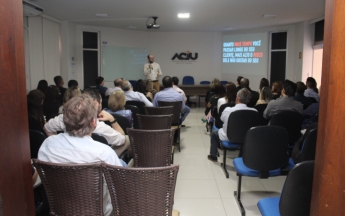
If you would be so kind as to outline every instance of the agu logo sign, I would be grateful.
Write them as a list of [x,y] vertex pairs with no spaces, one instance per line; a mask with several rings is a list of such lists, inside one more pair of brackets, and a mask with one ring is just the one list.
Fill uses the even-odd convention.
[[185,52],[179,53],[177,53],[173,56],[171,60],[178,63],[191,63],[196,61],[198,57],[198,53],[194,53],[194,54],[189,51]]

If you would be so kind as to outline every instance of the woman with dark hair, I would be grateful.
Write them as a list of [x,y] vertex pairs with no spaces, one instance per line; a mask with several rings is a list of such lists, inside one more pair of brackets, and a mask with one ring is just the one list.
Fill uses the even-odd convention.
[[213,94],[214,96],[214,89],[217,84],[221,82],[220,81],[218,78],[215,78],[211,81],[210,86],[210,90],[207,91],[205,98],[205,107],[207,107],[207,103],[208,105],[210,99],[212,96]]
[[317,88],[317,84],[316,80],[312,77],[308,77],[306,81],[306,84],[307,88],[304,93],[304,96],[309,97],[315,98],[318,103],[319,100],[319,94],[318,96],[319,90]]
[[[225,92],[224,87],[220,82],[216,84],[215,85],[213,90],[214,94],[211,98],[210,98],[205,110],[205,114],[207,117],[205,118],[211,117],[210,111],[214,109],[213,108],[217,107],[218,99],[224,96]],[[206,119],[202,118],[202,121],[205,122],[205,120]]]
[[[147,85],[148,81],[147,81],[140,79],[137,81],[136,90],[136,91],[141,93],[144,94],[149,101],[152,102],[153,98],[153,96],[151,92],[147,91]],[[150,82],[151,84],[152,87],[152,82]]]
[[260,93],[263,87],[269,87],[269,83],[268,79],[264,78],[262,78],[260,82],[259,89],[259,93]]
[[278,81],[276,81],[272,83],[271,92],[272,90],[272,99],[274,99],[274,100],[280,97],[281,96],[282,86],[282,82]]
[[224,97],[219,99],[217,105],[217,110],[219,114],[219,110],[220,106],[226,103],[235,103],[236,99],[236,85],[234,83],[230,82],[229,81],[226,85],[226,93]]
[[256,105],[261,104],[268,104],[272,99],[272,93],[270,88],[268,87],[270,86],[265,86],[261,89],[259,99],[256,104]]
[[63,104],[61,104],[61,99],[60,92],[58,87],[54,85],[50,85],[47,89],[45,93],[45,97],[43,105],[43,111],[47,119],[47,121],[52,118],[58,115],[59,111],[59,107]]
[[29,92],[27,96],[27,105],[28,111],[29,125],[29,129],[37,130],[45,134],[43,130],[43,127],[45,123],[45,118],[43,112],[42,105],[45,97],[44,93],[41,90],[37,89]]
[[45,80],[40,80],[38,84],[37,89],[41,90],[43,94],[45,92],[48,87],[48,82]]

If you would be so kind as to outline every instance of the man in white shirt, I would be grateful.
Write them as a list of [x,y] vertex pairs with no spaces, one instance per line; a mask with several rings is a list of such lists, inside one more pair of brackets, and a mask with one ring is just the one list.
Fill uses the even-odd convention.
[[183,90],[178,87],[179,80],[178,77],[172,77],[171,80],[172,78],[173,85],[173,89],[178,92],[182,95],[183,95],[184,99],[184,103],[186,103],[187,99],[187,98]]
[[154,61],[154,56],[150,54],[150,55],[147,56],[148,59],[148,63],[145,64],[143,69],[143,73],[147,80],[149,79],[152,81],[153,87],[156,91],[157,92],[159,92],[160,88],[160,86],[158,78],[163,75],[159,64],[155,62]]
[[[71,163],[80,164],[85,163],[104,162],[108,164],[120,166],[126,165],[117,157],[115,152],[108,146],[96,141],[91,138],[92,133],[96,127],[98,110],[94,105],[93,99],[87,95],[82,95],[78,96],[75,96],[64,105],[63,114],[63,122],[66,127],[66,132],[56,135],[48,137],[43,143],[38,152],[38,159],[44,161],[54,163]],[[103,187],[103,203],[104,215],[112,215],[112,206],[109,191],[108,191],[106,182],[104,180]],[[112,121],[111,116],[105,116],[101,119]]]
[[139,92],[137,92],[133,91],[133,88],[131,84],[128,80],[124,80],[122,83],[122,90],[124,91],[126,99],[126,101],[138,101],[142,102],[148,107],[152,107],[153,105],[147,98],[145,95]]
[[[210,155],[208,155],[208,159],[214,162],[217,162],[217,151],[218,153],[217,147],[220,141],[228,141],[227,132],[228,120],[231,113],[238,110],[252,110],[257,112],[257,110],[253,108],[249,108],[246,104],[249,103],[249,102],[251,98],[251,94],[249,90],[245,88],[243,88],[237,92],[236,101],[236,105],[233,107],[227,107],[223,112],[220,119],[223,121],[223,127],[218,130],[212,132],[211,137]],[[236,125],[236,122],[232,123]]]
[[[118,155],[119,155],[130,147],[130,143],[128,138],[125,134],[120,125],[116,121],[110,126],[105,124],[103,119],[109,119],[114,120],[113,116],[105,111],[102,110],[101,104],[101,97],[97,91],[92,89],[85,89],[83,94],[86,94],[92,98],[94,102],[94,105],[97,109],[99,113],[100,118],[96,120],[96,126],[93,132],[102,135],[112,147]],[[48,136],[55,135],[59,131],[67,131],[65,124],[63,120],[63,114],[59,114],[61,115],[55,117],[55,118],[51,119],[45,124],[43,128]]]
[[105,96],[108,96],[113,92],[117,90],[121,90],[122,92],[121,85],[123,81],[123,79],[122,78],[118,78],[114,80],[114,86],[116,87],[112,88],[108,88],[105,93]]

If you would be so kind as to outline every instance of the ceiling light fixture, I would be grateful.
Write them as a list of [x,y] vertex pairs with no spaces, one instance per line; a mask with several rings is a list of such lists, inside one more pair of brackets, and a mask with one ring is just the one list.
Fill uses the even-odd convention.
[[[156,21],[158,17],[149,17],[149,18],[146,23],[147,29],[159,29],[160,27],[160,25],[156,23]],[[148,21],[152,18],[154,22],[150,24],[148,24]]]
[[267,19],[275,18],[277,15],[271,14],[264,14],[262,17],[262,18]]
[[96,14],[96,16],[101,17],[108,17],[108,14]]
[[190,13],[179,13],[178,16],[178,18],[189,18],[190,17]]

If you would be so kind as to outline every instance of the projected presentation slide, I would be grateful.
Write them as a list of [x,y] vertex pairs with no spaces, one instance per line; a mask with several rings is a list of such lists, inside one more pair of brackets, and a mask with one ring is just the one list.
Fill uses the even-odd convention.
[[254,33],[252,34],[224,35],[223,38],[223,46],[222,73],[237,74],[253,74],[258,75],[267,76],[268,54],[268,33]]
[[143,78],[143,67],[147,60],[147,48],[120,47],[114,46],[102,46],[102,73],[105,80],[112,82],[117,78],[121,77],[126,79],[130,79],[137,80]]

